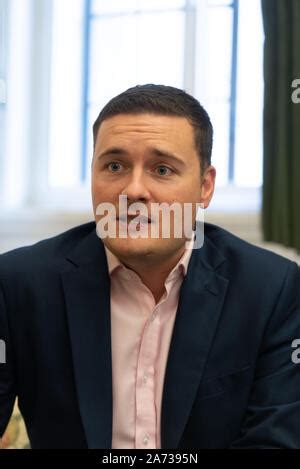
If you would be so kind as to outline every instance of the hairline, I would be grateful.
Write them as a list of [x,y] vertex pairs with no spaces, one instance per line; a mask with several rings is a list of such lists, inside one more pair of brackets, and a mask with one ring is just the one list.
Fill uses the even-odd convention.
[[[100,128],[104,121],[108,120],[114,117],[122,115],[153,115],[169,117],[177,117],[185,119],[191,126],[193,131],[194,141],[194,146],[199,159],[200,165],[200,172],[202,177],[205,170],[210,164],[206,161],[204,159],[200,153],[197,143],[197,138],[196,134],[199,129],[195,125],[193,119],[188,116],[179,113],[155,110],[135,110],[137,111],[132,110],[128,111],[125,110],[121,112],[112,112],[111,115],[109,113],[101,119],[99,125],[98,123],[99,115],[93,126],[93,141],[94,139],[93,146],[95,152],[96,142],[98,137]],[[96,136],[94,132],[96,123],[97,123],[97,131]]]

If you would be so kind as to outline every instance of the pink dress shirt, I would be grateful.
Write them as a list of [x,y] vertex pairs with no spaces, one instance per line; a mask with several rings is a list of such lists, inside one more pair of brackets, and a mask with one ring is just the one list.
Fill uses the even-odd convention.
[[[111,325],[112,359],[113,413],[112,448],[123,449],[152,449],[161,448],[160,424],[162,396],[165,372],[173,328],[178,304],[180,288],[188,267],[192,249],[188,248],[168,276],[165,282],[165,291],[157,304],[151,292],[145,285],[134,271],[125,267],[111,251],[105,247],[111,284]],[[192,247],[193,239],[188,244]]]

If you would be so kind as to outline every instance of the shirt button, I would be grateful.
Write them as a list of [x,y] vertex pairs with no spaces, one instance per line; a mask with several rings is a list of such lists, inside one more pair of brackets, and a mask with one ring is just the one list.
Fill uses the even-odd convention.
[[148,374],[146,373],[144,373],[143,378],[143,383],[146,384],[148,379]]
[[143,442],[144,445],[147,445],[149,441],[150,438],[148,434],[147,433],[144,437]]

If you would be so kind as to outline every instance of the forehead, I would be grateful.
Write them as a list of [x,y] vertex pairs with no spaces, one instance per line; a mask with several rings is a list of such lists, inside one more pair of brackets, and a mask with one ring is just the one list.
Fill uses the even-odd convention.
[[194,129],[186,117],[170,116],[144,113],[146,114],[119,114],[103,121],[98,131],[96,146],[100,146],[114,142],[119,141],[120,143],[128,141],[135,144],[149,141],[153,142],[158,141],[163,142],[177,146],[194,146]]

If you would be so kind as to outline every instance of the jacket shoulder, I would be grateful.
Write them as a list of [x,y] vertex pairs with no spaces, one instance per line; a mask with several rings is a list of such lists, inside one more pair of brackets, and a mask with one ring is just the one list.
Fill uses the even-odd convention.
[[207,223],[205,225],[205,235],[225,257],[233,263],[237,263],[240,267],[243,265],[248,266],[249,269],[253,268],[262,270],[256,272],[265,272],[273,275],[277,272],[281,271],[285,271],[293,265],[296,266],[296,263],[284,257],[269,250],[250,243],[242,239],[230,232],[218,226]]
[[14,249],[0,255],[0,270],[11,267],[30,266],[43,264],[47,261],[55,262],[56,258],[58,260],[67,255],[76,245],[79,241],[91,233],[96,227],[95,222],[90,222],[75,227],[57,235],[40,241],[32,245]]

